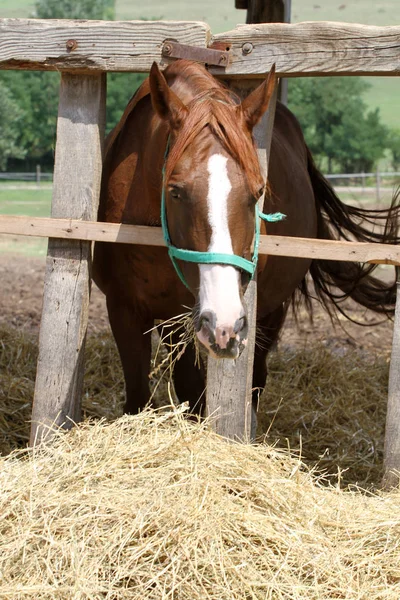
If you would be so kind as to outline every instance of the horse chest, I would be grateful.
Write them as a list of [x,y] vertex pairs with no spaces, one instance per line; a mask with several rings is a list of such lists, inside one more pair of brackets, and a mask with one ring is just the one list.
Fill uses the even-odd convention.
[[123,277],[125,284],[125,292],[133,305],[141,312],[145,311],[154,318],[165,319],[183,312],[182,305],[191,306],[193,302],[193,297],[179,280],[167,254],[166,249],[157,247],[137,246],[131,247],[114,262],[118,271],[114,274],[119,280]]

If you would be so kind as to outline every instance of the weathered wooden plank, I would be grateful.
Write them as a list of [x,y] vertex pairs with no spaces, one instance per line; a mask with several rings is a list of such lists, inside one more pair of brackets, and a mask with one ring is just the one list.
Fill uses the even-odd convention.
[[[273,23],[239,26],[234,30],[215,35],[210,41],[209,26],[201,22],[135,21],[120,22],[11,19],[0,19],[0,69],[64,70],[81,72],[94,71],[127,71],[148,72],[154,59],[163,66],[169,63],[170,59],[160,57],[162,45],[166,39],[174,39],[180,43],[203,47],[212,42],[220,42],[226,47],[231,46],[232,61],[226,69],[215,67],[209,70],[215,74],[225,77],[263,77],[275,61],[279,76],[358,75],[400,75],[400,26],[379,27],[345,23],[315,22],[293,24]],[[243,53],[242,48],[245,43],[251,43],[254,49],[249,53]]]
[[[163,235],[160,227],[141,226],[111,223],[81,221],[74,219],[63,219],[19,216],[0,215],[0,233],[4,234],[59,238],[69,240],[76,240],[97,241],[160,246],[165,246]],[[357,242],[338,241],[266,235],[260,235],[259,255],[270,255],[331,260],[349,261],[376,264],[400,264],[400,246],[388,244]]]
[[141,226],[70,219],[0,215],[0,233],[42,237],[54,237],[67,240],[78,240],[110,242],[129,244],[137,244],[163,246],[165,242],[161,227]]
[[392,347],[389,377],[388,404],[387,408],[384,451],[384,466],[383,487],[388,490],[399,486],[400,482],[400,287],[399,272],[397,272],[397,290],[396,305]]
[[319,259],[369,263],[374,264],[399,264],[400,256],[400,250],[399,246],[387,244],[339,241],[289,237],[283,236],[261,236],[260,243],[260,253],[269,255]]
[[[32,416],[31,444],[49,435],[48,426],[53,423],[69,428],[73,421],[79,420],[83,373],[83,358],[86,332],[90,286],[91,242],[54,239],[49,241],[46,269],[42,319],[40,328],[38,364]],[[61,80],[52,208],[52,215],[56,217],[71,216],[76,219],[96,219],[102,164],[102,145],[105,117],[105,75],[92,75],[84,76],[64,74]]]
[[[216,432],[226,438],[248,440],[254,438],[256,426],[256,416],[252,406],[252,384],[256,329],[257,303],[257,284],[255,276],[249,283],[244,298],[247,309],[248,325],[249,326],[247,344],[238,359],[234,360],[209,358],[207,372],[206,409],[207,415],[212,416],[212,424]],[[254,130],[254,135],[258,146],[259,160],[265,178],[267,177],[269,153],[270,149],[277,96],[277,87],[270,101],[268,110]],[[240,89],[235,87],[234,91],[240,95]],[[264,200],[263,196],[259,202],[261,208]]]
[[[346,23],[324,22],[307,22],[296,24],[276,23],[238,26],[234,30],[214,35],[212,40],[231,47],[232,61],[225,71],[226,77],[263,76],[275,62],[278,76],[367,75],[388,75],[395,76],[400,74],[400,26],[378,27]],[[253,44],[253,50],[248,53],[248,46],[243,52],[243,44]]]
[[169,38],[183,44],[206,47],[210,37],[209,25],[201,22],[151,21],[124,21],[120,22],[22,19],[0,19],[0,69],[20,69],[92,72],[97,71],[125,71],[148,72],[154,60],[162,64],[169,64],[169,59],[162,59],[161,52],[163,42]]

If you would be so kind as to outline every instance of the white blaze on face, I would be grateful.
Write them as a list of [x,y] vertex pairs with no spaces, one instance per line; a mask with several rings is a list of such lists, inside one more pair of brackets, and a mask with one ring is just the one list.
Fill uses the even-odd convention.
[[[232,266],[226,265],[205,265],[199,265],[200,275],[200,289],[199,293],[200,309],[200,314],[206,311],[212,311],[216,316],[216,342],[221,348],[225,348],[230,337],[234,337],[233,328],[236,322],[244,313],[239,291],[239,271]],[[232,242],[229,230],[228,219],[228,197],[232,187],[228,174],[227,164],[228,160],[224,155],[214,154],[209,158],[207,167],[209,173],[207,202],[209,223],[211,228],[211,238],[208,252],[216,253],[233,254]],[[203,339],[200,330],[199,335],[200,340],[205,343]]]

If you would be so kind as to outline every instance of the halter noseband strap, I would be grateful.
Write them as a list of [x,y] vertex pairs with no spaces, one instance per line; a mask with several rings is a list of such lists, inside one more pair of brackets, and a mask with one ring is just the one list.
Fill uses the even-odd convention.
[[176,271],[182,283],[189,289],[189,287],[179,266],[177,260],[188,262],[204,264],[220,264],[233,266],[248,273],[253,277],[257,265],[260,235],[260,219],[269,222],[276,222],[282,220],[287,216],[282,213],[278,213],[266,214],[259,211],[257,204],[255,208],[255,234],[253,256],[251,261],[235,254],[230,254],[195,251],[177,248],[172,244],[169,233],[166,211],[165,192],[165,166],[169,148],[169,137],[168,139],[164,159],[162,184],[161,205],[161,224],[164,237],[168,250],[169,255]]

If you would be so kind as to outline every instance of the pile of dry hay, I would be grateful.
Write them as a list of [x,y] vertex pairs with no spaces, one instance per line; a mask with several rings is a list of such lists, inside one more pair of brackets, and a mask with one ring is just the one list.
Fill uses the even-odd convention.
[[[304,461],[332,475],[330,481],[335,481],[339,470],[341,471],[341,485],[357,484],[367,488],[379,484],[381,479],[383,440],[387,395],[388,364],[382,357],[374,362],[354,351],[341,358],[321,346],[298,352],[279,352],[271,355],[266,391],[261,399],[259,415],[260,422],[259,435],[265,435],[268,443],[290,448],[301,453]],[[11,328],[2,327],[0,331],[0,454],[6,455],[14,448],[24,446],[28,439],[37,352],[36,338]],[[115,345],[109,333],[102,333],[88,338],[86,358],[85,391],[83,402],[85,415],[112,419],[122,414],[123,394],[123,377]],[[165,400],[165,388],[159,395],[158,401]]]
[[353,349],[344,356],[334,355],[321,344],[309,349],[272,353],[269,362],[269,374],[266,391],[261,398],[259,413],[259,433],[268,432],[266,440],[270,443],[278,443],[300,452],[309,466],[316,466],[330,476],[331,483],[336,481],[336,475],[341,478],[342,485],[356,484],[365,487],[379,486],[382,475],[384,435],[387,406],[389,363],[386,358],[363,355]]
[[[0,326],[0,455],[6,455],[16,448],[25,446],[29,439],[29,431],[38,352],[37,337],[20,329],[4,326]],[[114,342],[110,334],[103,333],[88,339],[87,345],[85,371],[85,387],[83,401],[84,416],[105,417],[111,419],[122,414],[124,387],[122,370]]]
[[53,445],[32,451],[20,451],[0,460],[0,598],[15,599],[175,599],[179,600],[288,599],[398,599],[400,595],[400,491],[374,496],[325,486],[296,459],[265,445],[230,444],[209,431],[206,424],[194,424],[183,418],[179,409],[168,413],[145,412],[136,417],[123,417],[112,424],[87,422],[68,434],[57,434]]

